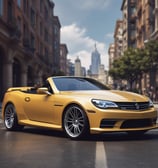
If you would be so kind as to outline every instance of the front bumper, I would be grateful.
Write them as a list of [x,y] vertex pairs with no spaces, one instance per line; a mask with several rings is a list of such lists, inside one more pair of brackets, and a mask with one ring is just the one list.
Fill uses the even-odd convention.
[[151,109],[140,111],[131,111],[119,110],[115,109],[111,110],[100,110],[100,109],[92,113],[89,113],[88,115],[90,126],[90,132],[93,133],[115,132],[120,132],[139,131],[145,131],[158,128],[158,124],[156,123],[157,119],[157,112],[155,108],[149,108]]

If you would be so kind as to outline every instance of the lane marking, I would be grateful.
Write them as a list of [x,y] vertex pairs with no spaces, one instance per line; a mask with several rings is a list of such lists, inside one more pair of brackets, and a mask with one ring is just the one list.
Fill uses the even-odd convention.
[[105,149],[104,144],[103,142],[97,142],[96,145],[96,157],[95,164],[95,168],[108,168],[107,161],[106,153]]

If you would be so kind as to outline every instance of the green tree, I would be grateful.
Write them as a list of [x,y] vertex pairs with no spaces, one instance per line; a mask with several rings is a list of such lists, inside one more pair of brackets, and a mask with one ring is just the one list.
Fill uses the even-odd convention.
[[150,85],[155,87],[156,83],[155,80],[156,82],[156,74],[158,67],[158,41],[156,40],[151,40],[146,43],[145,44],[145,51],[146,67],[146,73],[147,71],[150,75]]
[[129,82],[131,91],[133,88],[133,83],[139,83],[140,89],[141,87],[141,82],[140,82],[142,78],[143,73],[146,69],[146,59],[142,59],[144,58],[144,50],[138,49],[130,48],[124,52],[123,56],[118,59],[114,61],[113,67],[109,72],[112,77],[114,77],[114,79],[118,79],[127,80]]
[[109,74],[115,79],[123,79],[128,81],[130,85],[130,89],[133,89],[133,83],[135,83],[139,84],[139,89],[141,89],[142,88],[141,83],[142,78],[144,73],[149,73],[150,75],[150,85],[155,87],[156,82],[156,74],[158,67],[158,41],[154,40],[148,41],[150,42],[145,43],[145,47],[141,49],[130,48],[125,51],[123,55],[119,59],[115,60],[113,64],[113,68],[109,71]]

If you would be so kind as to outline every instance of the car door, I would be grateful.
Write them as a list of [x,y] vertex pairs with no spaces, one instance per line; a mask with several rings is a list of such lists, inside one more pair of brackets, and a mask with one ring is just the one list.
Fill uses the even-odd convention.
[[38,94],[26,93],[26,94],[23,101],[24,102],[23,104],[24,110],[27,116],[30,120],[36,121],[49,123],[53,123],[53,116],[54,112],[53,107],[53,99],[54,95]]

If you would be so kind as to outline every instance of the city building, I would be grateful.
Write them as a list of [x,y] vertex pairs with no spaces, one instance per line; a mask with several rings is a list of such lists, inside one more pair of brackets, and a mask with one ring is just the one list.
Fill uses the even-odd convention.
[[74,62],[73,64],[69,58],[67,61],[67,75],[70,76],[74,76],[75,74],[75,67]]
[[100,54],[97,49],[96,44],[95,45],[95,50],[92,52],[91,57],[91,64],[90,69],[91,75],[98,75],[99,71],[99,67],[101,63]]
[[87,72],[86,76],[89,77],[93,78],[103,83],[104,84],[108,84],[108,79],[107,70],[106,72],[105,68],[103,64],[101,64],[101,59],[100,54],[97,49],[96,45],[95,43],[95,48],[91,55],[91,63],[90,68]]
[[75,76],[82,76],[82,71],[81,62],[78,56],[75,61]]
[[109,68],[110,70],[113,66],[113,64],[115,57],[115,44],[113,43],[111,43],[108,50],[109,60]]
[[105,68],[103,64],[102,63],[99,67],[99,71],[98,78],[99,81],[104,84],[108,84],[108,77],[107,79],[108,75],[106,70],[105,72]]
[[54,5],[53,1],[48,0],[42,1],[44,0],[0,0],[0,99],[2,99],[3,95],[7,88],[14,86],[21,86],[32,85],[38,81],[42,82],[46,77],[52,75],[54,71],[60,68],[60,60],[59,62],[60,54],[60,23],[58,17],[54,16]]
[[156,35],[157,30],[156,26],[158,26],[157,16],[158,16],[157,8],[156,6],[158,2],[156,1],[158,0],[138,0],[140,1],[134,0],[123,0],[121,8],[122,12],[123,25],[123,52],[129,48],[131,47],[134,48],[140,48],[144,47],[144,42],[145,42],[152,38],[152,37],[155,38],[155,33]]
[[123,36],[122,39],[122,45],[123,49],[122,53],[128,49],[130,47],[135,48],[136,46],[136,34],[137,36],[136,32],[137,14],[136,8],[137,2],[141,2],[140,1],[134,0],[123,0],[121,8],[122,14],[122,19],[123,21],[122,26],[123,30],[122,35]]
[[155,12],[154,14],[155,6],[155,0],[146,0],[142,1],[137,1],[137,46],[138,48],[142,48],[144,47],[144,43],[151,39],[152,34],[155,32]]
[[84,67],[82,67],[82,76],[84,76],[85,78],[86,74],[86,68]]
[[153,18],[155,19],[154,24],[155,24],[154,27],[155,28],[151,35],[151,39],[157,40],[158,38],[158,0],[153,1],[155,2],[155,8],[153,9],[153,13],[155,17]]
[[52,44],[53,58],[53,75],[58,75],[60,72],[60,30],[61,26],[58,16],[53,16],[53,25],[52,29],[53,33],[52,31],[53,37],[52,35],[52,40],[53,46]]
[[61,72],[63,72],[66,76],[67,74],[67,56],[68,52],[67,45],[65,44],[60,44],[60,68]]
[[114,44],[115,48],[114,50],[115,54],[114,55],[115,59],[120,58],[121,55],[123,55],[123,39],[122,41],[123,37],[122,35],[123,31],[123,28],[122,27],[123,21],[121,20],[117,20],[116,23],[114,35],[114,42],[115,46]]
[[[115,44],[113,43],[111,43],[108,50],[109,60],[109,69],[112,69],[113,68],[113,64],[115,57]],[[114,81],[112,77],[110,76],[108,76],[108,84],[112,87],[114,83]]]
[[[140,48],[140,49],[145,47],[145,43],[149,42],[151,40],[157,40],[158,38],[158,0],[122,0],[121,10],[122,12],[122,30],[123,28],[122,35],[122,54],[129,48]],[[151,86],[155,87],[154,88],[158,87],[158,74],[157,70],[154,69],[156,68],[152,68],[150,73],[144,73],[143,76],[141,83],[142,88],[148,88]],[[118,57],[117,44],[118,38],[116,38],[116,30],[118,30],[117,26],[116,26],[114,34],[114,41],[115,47],[114,56],[112,56],[111,49],[112,51],[112,46],[109,47],[109,60],[110,60],[109,64],[109,68],[112,68],[113,57],[116,58]],[[116,21],[116,25],[118,25],[118,21]]]

